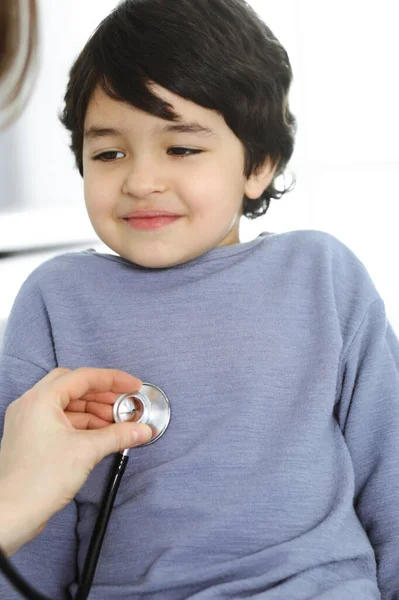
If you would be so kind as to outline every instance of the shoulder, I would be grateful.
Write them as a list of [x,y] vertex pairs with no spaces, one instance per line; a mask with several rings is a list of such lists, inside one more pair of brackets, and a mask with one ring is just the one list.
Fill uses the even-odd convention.
[[364,268],[360,260],[350,248],[332,234],[323,231],[315,230],[298,230],[284,233],[274,234],[270,236],[274,238],[274,242],[287,252],[295,253],[299,252],[302,257],[305,256],[311,260],[320,257],[334,261],[356,265],[359,268]]
[[373,302],[379,298],[378,293],[365,266],[357,255],[344,243],[334,236],[326,232],[315,230],[302,230],[272,235],[271,244],[275,246],[276,252],[280,255],[284,256],[287,269],[291,267],[303,278],[307,276],[310,279],[327,285],[329,281],[336,289],[346,289],[352,293],[356,291],[364,296],[366,301]]
[[325,316],[329,315],[338,320],[344,339],[350,337],[359,326],[367,312],[374,303],[382,300],[365,266],[356,254],[346,245],[331,234],[315,230],[304,230],[278,234],[272,234],[266,244],[263,259],[265,265],[269,265],[268,273],[275,273],[279,285],[284,292],[284,297],[290,296],[298,306],[304,306]]
[[100,270],[103,274],[108,269],[114,269],[119,257],[105,254],[98,253],[93,249],[89,249],[84,251],[74,252],[67,252],[46,260],[33,270],[27,278],[22,286],[21,290],[34,289],[44,291],[48,288],[55,289],[59,286],[62,288],[69,284],[78,285],[91,279],[96,279],[99,275]]

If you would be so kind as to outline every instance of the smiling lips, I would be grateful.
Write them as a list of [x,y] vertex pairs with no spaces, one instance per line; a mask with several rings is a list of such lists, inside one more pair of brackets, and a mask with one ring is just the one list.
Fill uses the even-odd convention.
[[151,230],[160,228],[172,223],[181,217],[175,214],[170,213],[151,211],[147,211],[145,212],[137,212],[130,215],[124,219],[129,226],[134,229],[147,230]]
[[140,210],[136,211],[133,211],[130,213],[125,217],[123,217],[127,219],[134,218],[142,218],[153,217],[166,216],[164,217],[179,216],[177,213],[173,213],[169,211],[153,210]]

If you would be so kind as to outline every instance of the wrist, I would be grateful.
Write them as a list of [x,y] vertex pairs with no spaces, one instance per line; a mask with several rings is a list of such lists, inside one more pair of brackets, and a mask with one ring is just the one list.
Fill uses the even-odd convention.
[[0,480],[0,546],[2,550],[6,555],[10,556],[26,543],[30,541],[44,529],[45,525],[45,521],[36,507],[32,506],[24,495],[24,486],[17,486],[7,478]]

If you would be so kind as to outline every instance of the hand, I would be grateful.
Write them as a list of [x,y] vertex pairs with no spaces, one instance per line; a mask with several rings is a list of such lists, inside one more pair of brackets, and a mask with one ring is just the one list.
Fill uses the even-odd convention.
[[124,372],[110,369],[81,368],[74,371],[59,368],[52,371],[27,392],[7,408],[0,454],[0,544],[10,554],[43,530],[50,517],[70,503],[96,464],[108,454],[150,441],[152,433],[149,426],[131,422],[107,425],[112,419],[112,404],[120,393],[133,393],[139,390],[142,384],[140,380]]
[[[87,430],[103,428],[114,423],[113,414],[113,406],[120,393],[111,392],[92,392],[77,400],[71,400],[65,409],[65,414],[75,429]],[[139,383],[136,385],[141,385],[140,381],[134,378]]]

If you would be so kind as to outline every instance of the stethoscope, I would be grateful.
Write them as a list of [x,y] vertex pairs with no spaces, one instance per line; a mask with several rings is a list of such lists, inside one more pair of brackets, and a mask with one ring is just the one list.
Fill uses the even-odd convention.
[[[170,403],[167,396],[160,388],[153,384],[144,383],[138,392],[122,394],[117,399],[113,407],[113,417],[115,422],[133,421],[149,425],[153,435],[143,446],[152,444],[164,434],[170,422]],[[74,600],[86,600],[90,592],[108,523],[119,486],[129,458],[130,449],[126,449],[121,453],[116,454],[115,460],[91,538],[83,567],[79,585]],[[25,581],[0,550],[0,569],[12,585],[28,600],[51,600],[34,589],[30,584]]]

